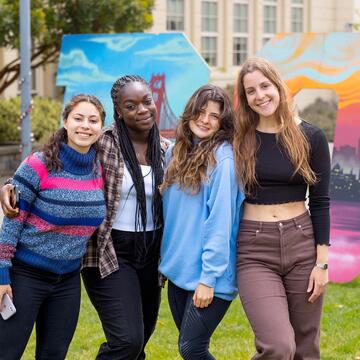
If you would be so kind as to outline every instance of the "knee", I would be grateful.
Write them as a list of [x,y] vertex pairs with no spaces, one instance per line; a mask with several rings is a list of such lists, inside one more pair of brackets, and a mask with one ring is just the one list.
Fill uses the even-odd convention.
[[202,348],[201,344],[193,340],[184,340],[180,338],[178,344],[179,353],[184,360],[197,360],[204,357],[203,355],[207,353],[207,351],[206,347]]
[[284,337],[273,342],[272,346],[271,357],[269,352],[269,358],[274,359],[289,360],[293,360],[295,356],[296,350],[296,346],[295,339],[294,339],[290,337]]
[[133,359],[137,359],[138,356],[141,352],[143,347],[144,338],[143,340],[143,335],[137,335],[139,336],[134,336],[127,339],[124,345],[124,349],[125,347],[126,349],[125,353],[128,354],[126,358]]

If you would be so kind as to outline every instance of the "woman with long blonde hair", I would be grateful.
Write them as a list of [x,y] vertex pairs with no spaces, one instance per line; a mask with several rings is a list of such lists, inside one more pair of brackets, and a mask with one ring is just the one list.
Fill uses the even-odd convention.
[[197,90],[189,100],[177,128],[175,145],[168,149],[166,156],[167,166],[164,183],[161,188],[163,195],[164,223],[164,232],[161,253],[160,271],[169,279],[168,292],[169,305],[176,325],[179,330],[179,352],[183,359],[215,359],[208,350],[211,335],[223,317],[233,299],[237,295],[235,266],[236,258],[236,239],[243,195],[237,184],[232,149],[233,126],[234,116],[230,100],[225,91],[215,85],[205,85]]
[[[241,301],[254,332],[257,353],[252,359],[320,359],[319,340],[323,296],[328,278],[329,212],[329,191],[330,161],[328,144],[323,131],[296,117],[284,83],[274,66],[263,58],[250,58],[243,64],[238,79],[238,104],[235,127],[234,150],[237,176],[245,188],[246,195],[243,218],[239,230],[237,246],[237,279]],[[308,189],[309,210],[304,206]]]

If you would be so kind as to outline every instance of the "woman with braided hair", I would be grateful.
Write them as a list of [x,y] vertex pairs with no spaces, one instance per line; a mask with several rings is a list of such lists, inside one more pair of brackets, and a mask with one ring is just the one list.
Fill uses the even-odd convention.
[[156,122],[157,112],[150,88],[144,79],[139,76],[123,76],[114,82],[111,92],[114,108],[114,122],[104,133],[100,139],[101,159],[104,167],[105,189],[105,196],[107,207],[107,214],[97,233],[97,237],[93,237],[83,261],[83,280],[89,296],[100,317],[107,341],[100,346],[97,359],[124,359],[128,360],[145,359],[144,348],[154,330],[158,314],[161,288],[158,279],[158,264],[163,222],[161,197],[158,188],[163,178],[163,165],[162,156],[169,142],[160,137]]
[[[114,107],[114,122],[107,128],[99,139],[100,157],[103,167],[105,200],[107,209],[105,219],[89,242],[83,261],[82,277],[90,299],[98,313],[107,340],[101,346],[96,359],[121,359],[132,360],[145,359],[144,348],[154,330],[158,314],[161,287],[159,283],[158,268],[160,245],[163,223],[161,197],[158,188],[163,178],[163,157],[169,142],[160,137],[156,122],[157,112],[149,86],[142,77],[134,75],[127,75],[116,80],[111,90],[111,95]],[[1,192],[3,209],[6,215],[13,215],[4,187]]]

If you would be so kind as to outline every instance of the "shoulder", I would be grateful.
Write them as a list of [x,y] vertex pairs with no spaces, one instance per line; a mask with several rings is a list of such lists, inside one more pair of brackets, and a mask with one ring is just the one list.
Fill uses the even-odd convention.
[[160,143],[161,147],[164,152],[167,152],[168,148],[173,146],[173,142],[168,139],[161,136],[160,137]]
[[215,151],[215,157],[217,162],[220,162],[226,159],[234,160],[233,159],[233,148],[232,146],[228,141],[224,142],[217,147]]
[[300,126],[302,130],[308,138],[310,141],[313,137],[317,138],[320,137],[325,136],[323,130],[316,126],[304,120],[302,120],[300,124]]

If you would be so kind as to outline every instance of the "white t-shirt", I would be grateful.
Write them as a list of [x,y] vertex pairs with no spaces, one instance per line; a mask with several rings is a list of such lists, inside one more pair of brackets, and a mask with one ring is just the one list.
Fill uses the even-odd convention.
[[[136,196],[136,190],[132,178],[125,164],[124,168],[124,172],[121,195],[116,215],[112,228],[118,230],[135,232],[135,228]],[[152,170],[151,166],[144,165],[140,165],[144,181],[146,201],[147,220],[146,227],[146,231],[154,230],[152,209],[153,187]],[[142,231],[142,227],[136,230],[138,231]]]

